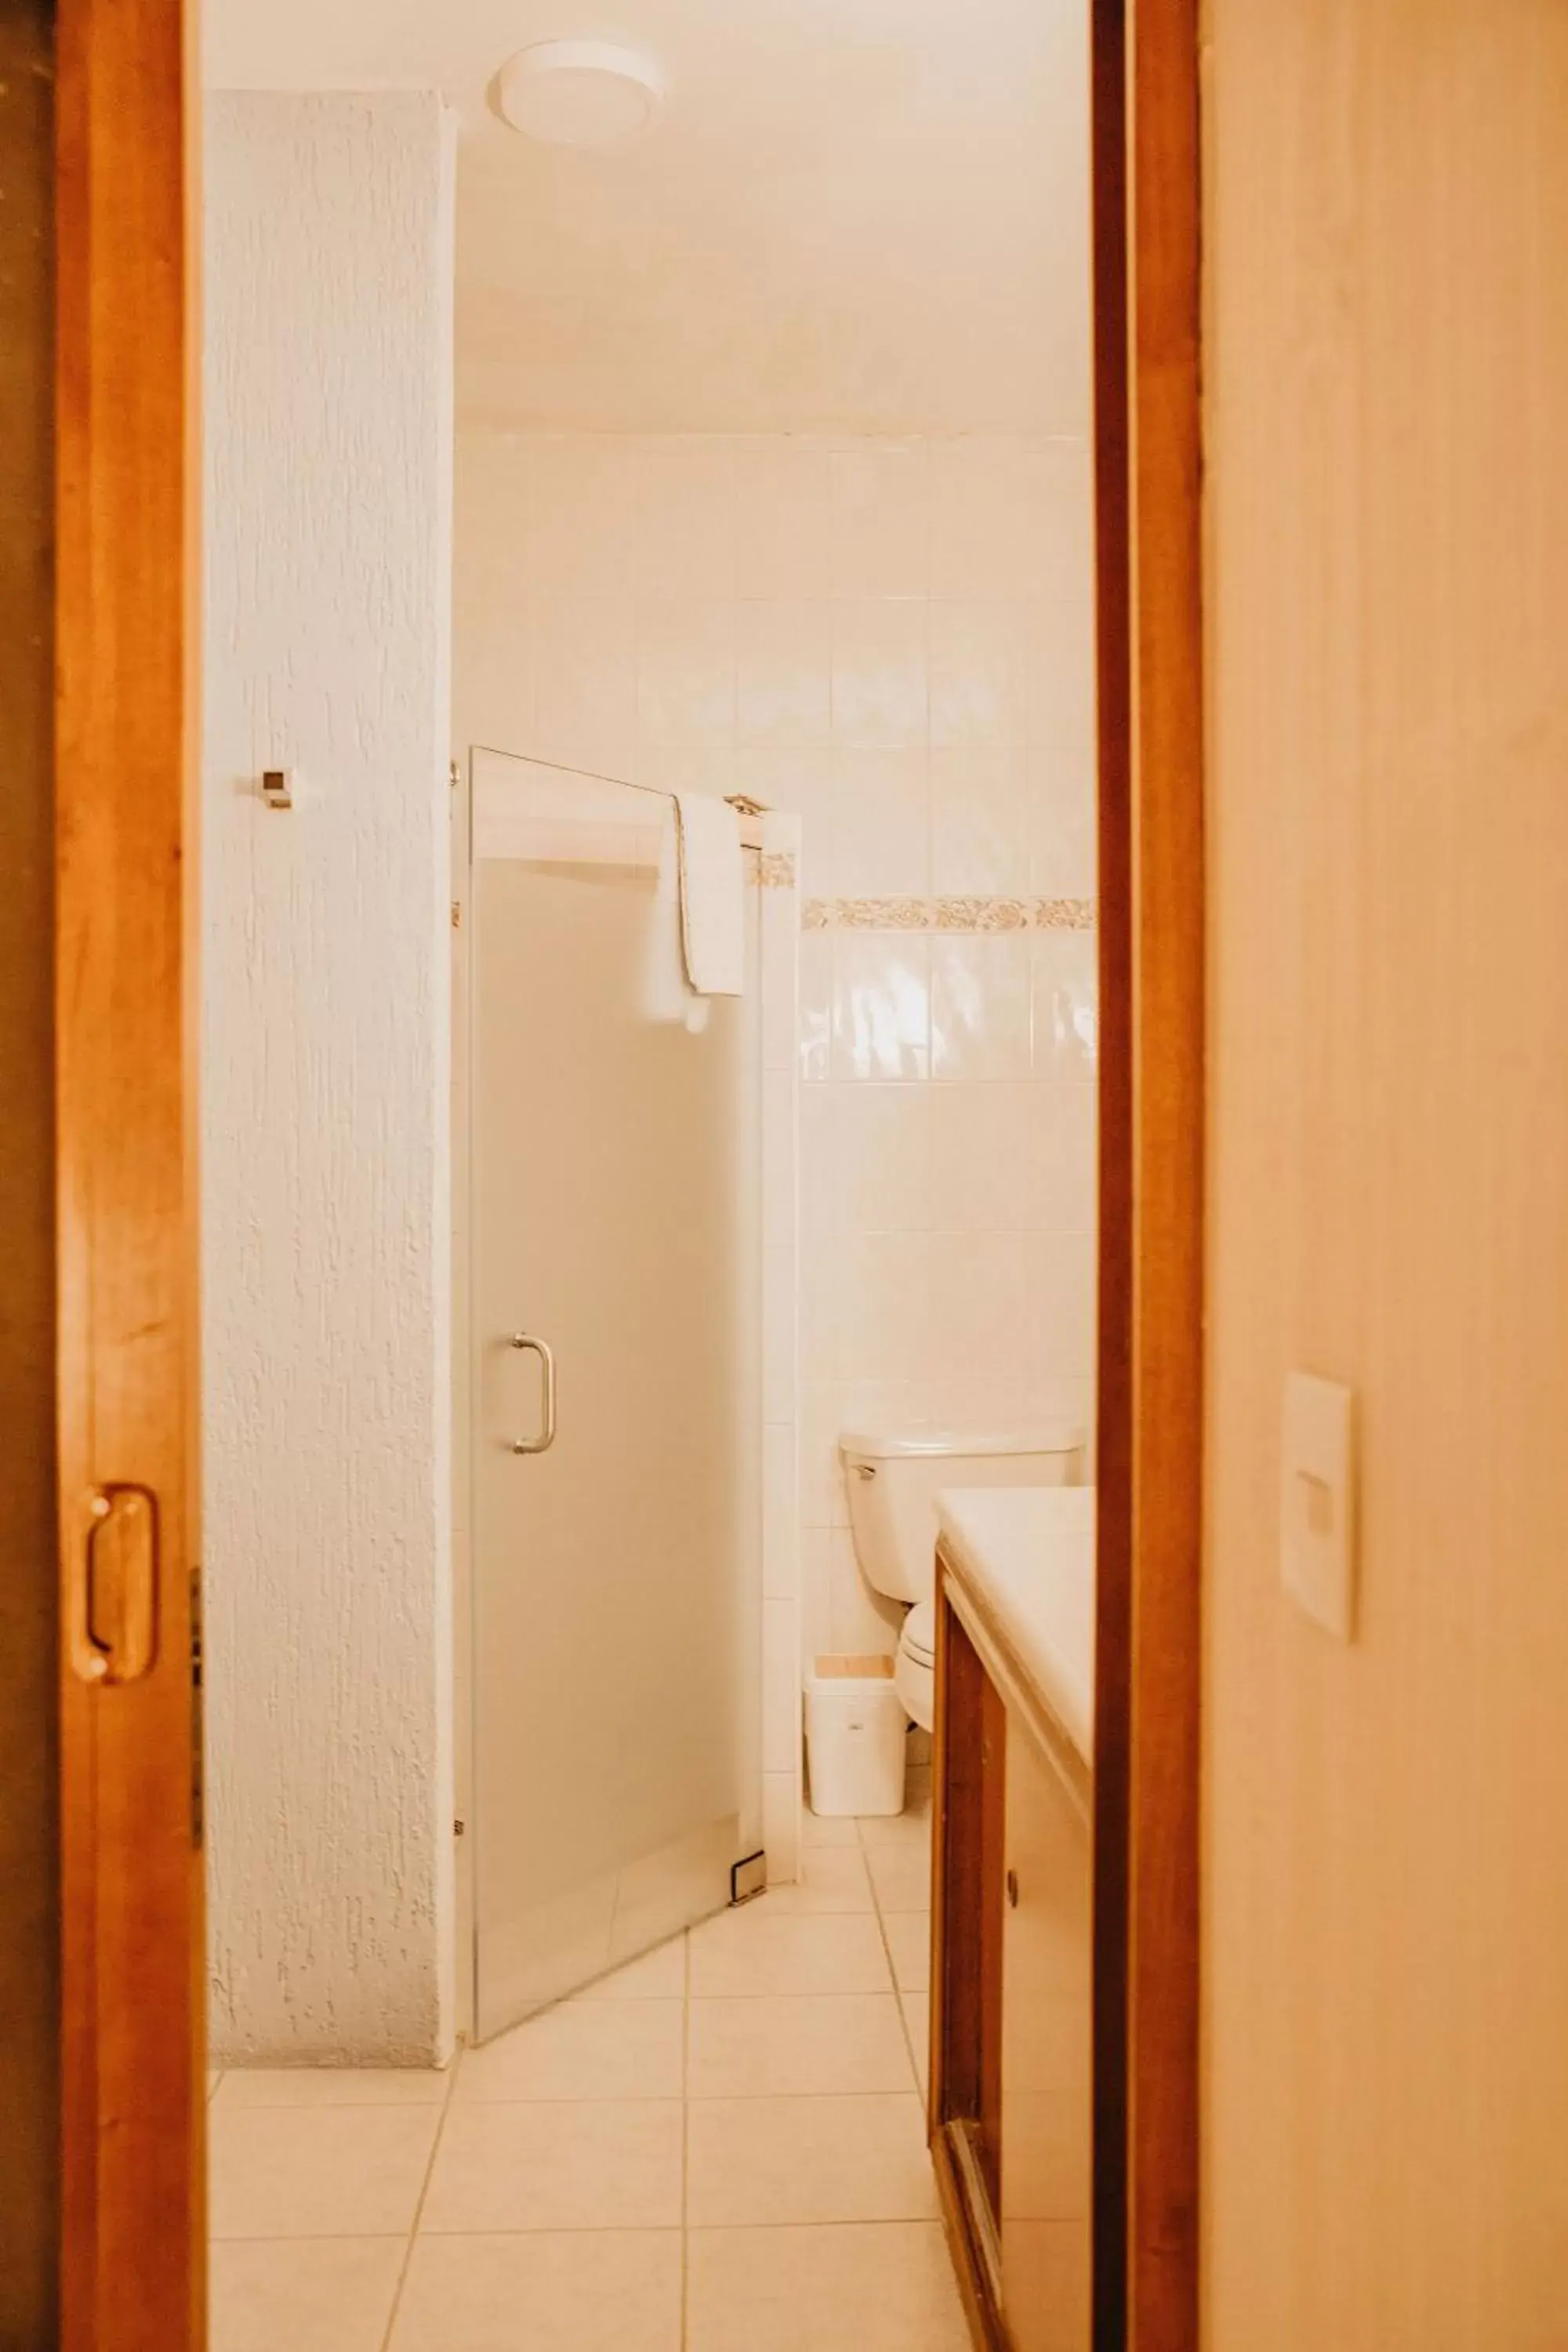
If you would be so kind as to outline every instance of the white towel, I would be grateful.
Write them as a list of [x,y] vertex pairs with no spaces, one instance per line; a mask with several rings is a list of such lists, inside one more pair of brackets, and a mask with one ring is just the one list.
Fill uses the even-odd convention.
[[682,941],[687,977],[692,991],[701,995],[742,995],[744,990],[744,881],[738,814],[723,801],[706,794],[681,792],[674,794],[679,819]]
[[682,945],[679,826],[676,810],[666,799],[649,794],[649,807],[657,813],[658,856],[654,896],[646,935],[641,1001],[642,1016],[654,1024],[689,1025],[689,1013],[699,1012],[706,1015],[709,1007],[693,997],[687,984]]

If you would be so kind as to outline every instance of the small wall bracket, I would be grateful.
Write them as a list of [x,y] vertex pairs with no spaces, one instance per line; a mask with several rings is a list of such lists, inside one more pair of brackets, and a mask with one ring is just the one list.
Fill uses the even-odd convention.
[[286,810],[292,808],[294,775],[292,771],[281,769],[262,771],[261,782],[261,798],[268,808]]

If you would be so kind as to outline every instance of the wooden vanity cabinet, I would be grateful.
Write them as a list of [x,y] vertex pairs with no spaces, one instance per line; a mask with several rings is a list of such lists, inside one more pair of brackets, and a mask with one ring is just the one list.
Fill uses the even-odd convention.
[[979,2343],[1001,2345],[1002,2284],[999,2221],[1001,2208],[1005,1759],[1006,1725],[1004,1703],[959,1620],[939,1594],[937,1619],[937,1713],[933,1762],[933,1843],[931,2037],[928,2116],[932,2153],[960,2275]]
[[1003,1938],[1000,2225],[1005,2323],[1011,2352],[1089,2352],[1090,2336],[1091,2011],[1089,1823],[1058,1761],[1010,1717],[1006,1754],[1006,1907]]
[[936,2171],[976,2344],[1000,2352],[1089,2352],[1091,1986],[1089,1802],[1087,1769],[976,1611],[955,1600],[946,1578],[940,1580],[934,1824],[932,2035],[929,2120]]

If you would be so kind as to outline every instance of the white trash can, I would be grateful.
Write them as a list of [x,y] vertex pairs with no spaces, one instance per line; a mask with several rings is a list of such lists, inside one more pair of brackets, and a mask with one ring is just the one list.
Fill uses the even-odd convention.
[[805,1711],[811,1809],[821,1816],[872,1816],[899,1814],[903,1809],[907,1715],[893,1682],[893,1660],[881,1656],[819,1656],[806,1680]]

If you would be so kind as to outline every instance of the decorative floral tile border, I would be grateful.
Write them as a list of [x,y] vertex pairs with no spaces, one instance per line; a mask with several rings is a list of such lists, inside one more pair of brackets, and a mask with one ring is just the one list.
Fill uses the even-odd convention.
[[[988,933],[1052,930],[1092,931],[1097,920],[1097,901],[1089,898],[1053,898],[975,895],[925,898],[897,896],[807,899],[801,908],[802,928],[808,930],[844,929],[903,932]],[[797,880],[797,860],[792,852],[759,851],[748,845],[745,865],[763,888],[795,889]]]
[[942,897],[931,898],[890,897],[806,900],[802,910],[803,929],[975,933],[1051,930],[1092,930],[1096,922],[1096,901],[1091,898],[996,897]]

